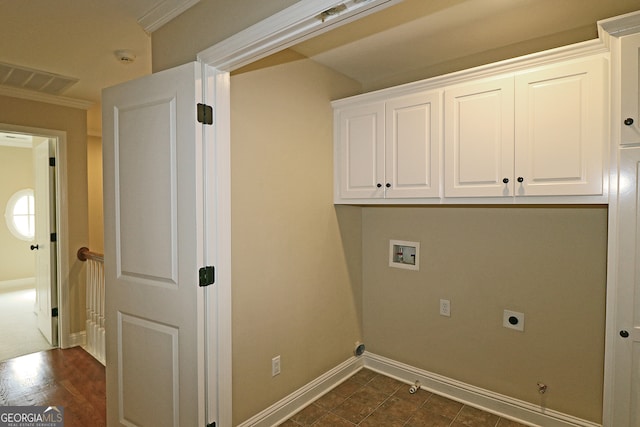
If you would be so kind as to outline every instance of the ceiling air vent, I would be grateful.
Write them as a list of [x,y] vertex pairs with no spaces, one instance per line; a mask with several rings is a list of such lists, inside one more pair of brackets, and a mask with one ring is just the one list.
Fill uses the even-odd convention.
[[17,88],[26,89],[54,95],[60,95],[78,81],[78,79],[41,71],[4,63],[0,63],[0,84]]

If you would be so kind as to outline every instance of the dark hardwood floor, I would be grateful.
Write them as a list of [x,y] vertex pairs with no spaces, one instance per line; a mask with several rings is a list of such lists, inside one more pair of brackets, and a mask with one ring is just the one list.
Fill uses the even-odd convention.
[[64,408],[64,427],[98,427],[106,425],[105,367],[79,347],[64,350],[56,349],[27,355],[0,362],[0,406],[56,406]]

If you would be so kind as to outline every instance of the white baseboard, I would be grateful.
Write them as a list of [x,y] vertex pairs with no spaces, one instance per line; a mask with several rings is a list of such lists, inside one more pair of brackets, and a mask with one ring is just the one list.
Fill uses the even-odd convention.
[[256,415],[237,426],[239,427],[269,427],[278,425],[347,379],[363,367],[363,358],[352,357],[346,361],[277,402],[273,405]]
[[84,330],[80,332],[74,333],[68,335],[66,340],[59,340],[59,342],[64,342],[66,345],[60,348],[69,348],[79,346],[84,346],[86,343],[86,334]]
[[422,388],[435,393],[517,422],[533,426],[556,427],[601,427],[601,425],[526,402],[493,392],[423,370],[380,356],[365,351],[364,358],[365,367],[372,370],[410,384],[414,384],[416,380],[420,381]]
[[35,288],[35,278],[31,277],[31,278],[16,279],[10,280],[6,280],[0,281],[0,291],[17,290],[22,289],[26,289]]
[[395,361],[366,351],[363,356],[351,358],[239,425],[238,427],[270,427],[278,425],[344,381],[364,367],[406,383],[412,386],[418,379],[423,389],[523,424],[533,426],[556,427],[601,427],[601,425],[490,391]]

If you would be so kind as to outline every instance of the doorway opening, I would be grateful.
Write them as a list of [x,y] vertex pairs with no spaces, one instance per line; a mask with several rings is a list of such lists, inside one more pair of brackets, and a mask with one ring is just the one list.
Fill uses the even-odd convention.
[[60,247],[58,236],[60,218],[59,185],[60,181],[57,167],[60,145],[65,133],[0,124],[0,207],[6,215],[0,226],[0,253],[5,261],[0,268],[0,335],[3,345],[0,351],[0,361],[57,347],[60,343],[58,331],[62,313],[58,306],[59,296]]

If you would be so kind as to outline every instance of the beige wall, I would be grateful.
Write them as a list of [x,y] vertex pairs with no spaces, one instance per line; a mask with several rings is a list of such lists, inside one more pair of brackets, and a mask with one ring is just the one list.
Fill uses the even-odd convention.
[[[605,207],[547,208],[478,207],[388,208],[363,209],[363,244],[364,334],[368,350],[401,362],[496,392],[595,422],[601,423],[604,348],[607,222],[607,211]],[[388,267],[389,239],[420,241],[420,272]],[[525,329],[523,333],[504,328],[502,322],[503,309],[525,313]],[[451,318],[438,315],[440,298],[451,300]],[[538,380],[546,383],[549,388],[543,400],[536,387]]]
[[87,167],[88,189],[88,237],[89,247],[92,252],[104,253],[104,227],[103,204],[102,171],[102,137],[88,136],[87,145]]
[[156,72],[196,60],[197,53],[210,47],[244,29],[294,4],[298,0],[202,0],[195,5],[159,29],[152,33],[152,71]]
[[68,249],[69,271],[61,273],[69,292],[69,306],[75,308],[70,314],[70,320],[71,333],[79,332],[85,330],[84,319],[85,295],[84,288],[84,268],[81,262],[77,260],[76,255],[77,248],[88,245],[87,182],[87,156],[86,145],[87,135],[85,110],[14,98],[4,96],[0,96],[0,122],[6,124],[62,131],[66,132],[67,185],[68,221]]
[[[235,75],[231,78],[232,128],[232,255],[233,323],[233,421],[235,425],[254,415],[349,358],[353,353],[355,342],[361,339],[360,236],[360,209],[344,207],[336,210],[332,203],[332,111],[329,101],[353,90],[353,82],[306,59]],[[282,374],[271,378],[271,358],[281,355]]]
[[[329,101],[361,91],[358,86],[306,60],[283,65],[236,73],[232,78],[233,401],[235,426],[351,356],[354,342],[363,333],[368,350],[425,369],[536,404],[541,403],[535,382],[544,381],[550,385],[544,403],[550,408],[600,423],[602,402],[606,241],[606,208],[491,208],[487,207],[367,208],[332,205],[331,114]],[[295,2],[203,1],[153,34],[153,71],[158,71],[193,60],[198,52]],[[391,269],[387,265],[388,238],[422,241],[423,259],[420,273]],[[520,333],[502,328],[502,310],[506,308],[526,313],[526,332]],[[495,52],[487,52],[453,68],[458,69],[495,60]],[[451,299],[452,317],[438,316],[438,299]],[[271,378],[271,357],[282,356],[282,375]],[[525,53],[541,50],[537,40],[525,46]],[[576,41],[570,33],[564,44]]]
[[10,280],[29,278],[34,277],[35,262],[34,254],[30,249],[31,242],[19,239],[10,232],[5,219],[5,213],[8,201],[17,191],[28,188],[34,189],[33,157],[31,149],[12,147],[0,147],[0,261],[0,282]]

